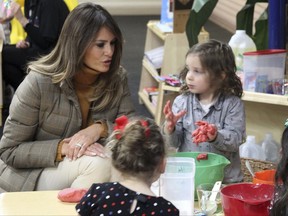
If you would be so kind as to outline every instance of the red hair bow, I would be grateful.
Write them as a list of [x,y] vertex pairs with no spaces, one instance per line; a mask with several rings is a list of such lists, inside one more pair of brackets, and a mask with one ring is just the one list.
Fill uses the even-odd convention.
[[[121,133],[125,127],[128,123],[128,117],[124,115],[120,117],[118,117],[115,121],[116,126],[115,124],[114,129],[115,130],[119,130]],[[117,134],[116,137],[118,139],[122,138],[121,137],[121,134]]]
[[141,123],[142,125],[145,129],[145,134],[146,138],[150,136],[150,129],[148,127],[148,122],[144,120],[141,120]]
[[[120,139],[122,135],[121,134],[123,131],[125,127],[128,123],[128,117],[124,115],[120,117],[118,117],[115,121],[114,131],[115,130],[117,130],[121,132],[120,134],[116,134],[116,138],[119,140]],[[148,122],[144,120],[139,120],[141,121],[141,125],[145,128],[145,136],[148,137],[150,136],[150,129],[148,127]]]

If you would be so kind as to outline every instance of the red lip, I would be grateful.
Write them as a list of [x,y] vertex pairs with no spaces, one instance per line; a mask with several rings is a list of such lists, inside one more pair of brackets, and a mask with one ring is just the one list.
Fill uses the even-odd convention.
[[107,60],[102,62],[105,64],[111,64],[111,60]]

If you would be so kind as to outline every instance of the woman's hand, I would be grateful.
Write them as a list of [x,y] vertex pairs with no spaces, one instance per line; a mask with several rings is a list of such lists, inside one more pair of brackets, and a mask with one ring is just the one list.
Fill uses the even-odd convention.
[[83,155],[94,156],[98,156],[105,157],[105,150],[103,146],[97,142],[103,129],[101,125],[99,124],[94,124],[82,130],[81,130],[72,136],[72,137],[64,139],[64,143],[61,150],[62,154],[62,155],[66,155],[70,160],[75,160]]
[[30,47],[30,43],[24,40],[20,40],[20,41],[16,43],[16,48],[29,48]]
[[181,111],[176,114],[173,113],[171,108],[171,104],[170,100],[168,100],[164,107],[163,112],[165,116],[165,120],[166,120],[164,129],[165,133],[170,134],[174,131],[175,127],[176,124],[179,119],[184,116],[187,112],[186,110]]

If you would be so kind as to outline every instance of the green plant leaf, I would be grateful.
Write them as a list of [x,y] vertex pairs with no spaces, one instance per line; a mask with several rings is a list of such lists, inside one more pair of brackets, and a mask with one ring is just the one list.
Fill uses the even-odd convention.
[[246,33],[250,36],[252,35],[254,10],[255,4],[247,4],[237,13],[236,18],[236,29],[239,30],[246,30]]
[[256,45],[257,49],[257,50],[261,50],[268,49],[268,8],[266,8],[266,9],[255,23],[255,33],[252,37]]
[[237,13],[236,18],[236,29],[241,30],[245,30],[247,34],[248,35],[252,38],[255,44],[256,44],[257,50],[266,49],[268,46],[268,16],[267,7],[266,9],[255,23],[255,33],[253,36],[253,21],[255,5],[257,3],[268,3],[268,0],[247,0],[246,3],[242,9]]
[[186,24],[186,35],[189,43],[189,47],[193,46],[194,44],[198,43],[198,36],[203,26],[209,18],[213,11],[218,1],[219,0],[194,0],[193,5]]

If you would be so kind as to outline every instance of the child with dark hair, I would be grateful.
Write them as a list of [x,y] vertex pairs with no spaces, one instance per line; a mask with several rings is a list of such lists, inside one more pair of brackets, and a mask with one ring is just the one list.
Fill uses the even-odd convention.
[[243,91],[241,81],[235,72],[236,68],[233,52],[229,45],[216,40],[210,40],[206,42],[197,44],[190,48],[186,55],[186,67],[180,74],[180,78],[183,82],[181,89],[181,94],[175,98],[173,105],[168,101],[163,110],[165,116],[164,131],[171,146],[175,147],[181,152],[211,152],[225,156],[232,163],[225,168],[224,183],[240,182],[243,178],[239,153],[239,146],[246,140],[245,117],[244,105],[241,99]]
[[179,215],[179,210],[171,203],[162,197],[157,197],[150,189],[152,183],[158,179],[160,175],[165,169],[165,162],[166,150],[165,143],[158,126],[151,119],[140,119],[136,118],[128,120],[127,116],[122,116],[116,120],[115,130],[110,137],[106,146],[111,147],[112,155],[112,163],[115,169],[121,173],[122,180],[119,182],[113,182],[98,184],[93,184],[88,191],[76,206],[77,212],[81,215],[140,215],[164,215],[166,216],[171,215],[175,216]]
[[282,156],[277,166],[275,177],[275,186],[274,197],[270,214],[270,216],[284,216],[288,215],[288,205],[287,207],[288,199],[288,174],[287,176],[288,170],[288,119],[287,119],[285,124],[285,128],[282,134],[281,143],[281,152]]

